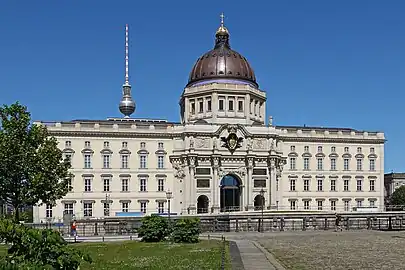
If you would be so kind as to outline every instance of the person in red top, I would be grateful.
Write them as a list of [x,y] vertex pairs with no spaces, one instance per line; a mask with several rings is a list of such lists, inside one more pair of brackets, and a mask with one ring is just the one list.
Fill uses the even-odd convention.
[[71,225],[71,234],[72,236],[76,236],[77,235],[76,220],[74,220]]

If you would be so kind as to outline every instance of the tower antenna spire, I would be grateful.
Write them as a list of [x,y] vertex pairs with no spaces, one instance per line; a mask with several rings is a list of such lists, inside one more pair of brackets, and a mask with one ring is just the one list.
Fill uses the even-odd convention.
[[220,15],[221,20],[220,24],[221,22],[221,27],[224,27],[224,15],[223,11]]
[[129,85],[129,52],[128,39],[129,41],[128,24],[126,24],[125,39],[125,84],[128,85]]

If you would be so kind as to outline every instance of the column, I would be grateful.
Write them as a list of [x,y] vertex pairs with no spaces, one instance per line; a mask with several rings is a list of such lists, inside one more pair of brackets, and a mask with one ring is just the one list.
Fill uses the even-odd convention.
[[190,211],[190,214],[195,214],[196,212],[196,189],[195,170],[195,163],[196,157],[192,156],[190,157],[189,158],[189,172],[190,178],[189,176],[190,182],[190,203],[189,207]]
[[275,207],[276,203],[276,192],[277,194],[276,187],[276,172],[275,159],[271,157],[269,170],[270,178],[270,186],[268,192],[269,199],[268,197],[268,199],[270,208]]
[[252,203],[252,195],[253,191],[252,190],[253,182],[252,178],[253,168],[253,164],[254,158],[252,157],[248,157],[247,160],[247,177],[245,187],[246,185],[247,191],[246,202],[248,209],[248,211],[252,209],[254,209],[254,207]]
[[212,175],[211,192],[211,196],[212,200],[211,201],[212,213],[218,213],[219,211],[220,206],[219,205],[219,195],[218,197],[219,191],[219,183],[218,175],[219,161],[219,157],[213,157],[212,160]]

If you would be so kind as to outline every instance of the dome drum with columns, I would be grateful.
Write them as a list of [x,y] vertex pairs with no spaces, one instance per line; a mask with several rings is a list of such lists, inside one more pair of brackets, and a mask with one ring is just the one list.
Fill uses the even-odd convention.
[[110,217],[129,217],[153,214],[168,214],[170,201],[170,215],[220,214],[232,211],[249,212],[261,209],[300,211],[314,210],[319,211],[352,212],[353,208],[370,207],[383,211],[384,193],[384,134],[380,132],[349,129],[300,126],[274,126],[272,120],[265,126],[267,93],[260,89],[251,66],[245,58],[230,47],[229,30],[225,27],[222,14],[220,28],[215,32],[215,47],[199,58],[193,67],[187,84],[180,97],[181,123],[157,119],[139,119],[130,117],[135,111],[135,103],[132,98],[128,70],[128,26],[126,30],[125,82],[122,88],[123,93],[119,108],[124,117],[104,120],[76,120],[64,122],[39,121],[34,123],[46,126],[52,136],[56,137],[65,157],[71,160],[73,177],[70,183],[71,191],[54,205],[34,207],[34,222],[62,222],[67,217],[82,219],[105,218],[107,213]]

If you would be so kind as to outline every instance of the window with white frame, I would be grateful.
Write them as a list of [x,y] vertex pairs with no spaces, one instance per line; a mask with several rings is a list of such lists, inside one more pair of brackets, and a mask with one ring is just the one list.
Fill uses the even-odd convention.
[[291,145],[293,146],[290,146],[290,150],[291,152],[295,152],[295,146]]
[[309,191],[309,179],[304,179],[304,191]]
[[68,153],[66,154],[65,155],[65,159],[69,162],[73,161],[72,160],[72,154]]
[[164,213],[164,202],[158,202],[158,212],[159,214]]
[[121,168],[126,169],[128,168],[128,155],[124,154],[125,155],[121,155]]
[[345,200],[344,203],[344,211],[349,211],[350,209],[350,202],[347,200]]
[[141,149],[145,149],[146,147],[146,143],[144,142],[140,142],[140,147]]
[[336,152],[336,147],[334,146],[331,147],[331,152],[334,153]]
[[53,213],[52,209],[53,211],[53,206],[51,204],[47,204],[46,207],[46,218],[51,218],[53,217]]
[[202,99],[198,99],[199,107],[199,113],[203,113],[204,111],[204,104]]
[[128,143],[126,142],[122,142],[122,148],[125,149],[128,147]]
[[109,192],[110,190],[110,179],[108,178],[103,178],[103,188],[104,192]]
[[110,168],[110,155],[108,154],[104,154],[103,157],[103,168]]
[[323,170],[323,158],[317,158],[317,170]]
[[331,179],[330,182],[330,190],[332,191],[336,191],[336,180],[335,179]]
[[344,147],[344,152],[347,153],[349,152],[349,147]]
[[370,153],[374,154],[375,152],[375,148],[373,147],[370,148]]
[[190,102],[191,107],[190,110],[191,110],[191,114],[194,115],[196,111],[196,105],[194,101],[195,100],[191,100],[191,104]]
[[309,200],[305,200],[303,201],[304,205],[304,210],[310,210],[310,201]]
[[297,201],[295,200],[290,200],[290,210],[296,210],[297,206]]
[[158,157],[158,169],[163,169],[164,167],[164,156],[160,155]]
[[323,179],[318,179],[317,182],[317,190],[319,191],[323,191]]
[[318,200],[317,203],[317,209],[319,210],[323,210],[323,201],[322,200]]
[[110,145],[108,141],[105,141],[103,145],[104,145],[104,148],[109,148]]
[[147,202],[143,201],[144,202],[140,202],[140,210],[142,213],[146,213],[147,207]]
[[363,201],[361,200],[357,200],[356,203],[357,208],[358,207],[362,207],[363,205]]
[[212,105],[210,97],[209,99],[208,97],[206,101],[207,105],[207,112],[211,112],[212,110]]
[[358,191],[362,191],[362,180],[361,179],[357,179],[356,182],[356,190]]
[[349,191],[349,180],[348,179],[344,179],[344,191]]
[[162,142],[158,142],[158,149],[164,149],[164,143]]
[[121,180],[121,191],[124,192],[128,192],[129,190],[129,180],[126,178],[122,179]]
[[357,171],[362,171],[362,162],[363,160],[359,158],[359,159],[356,160],[357,167]]
[[104,216],[110,216],[110,203],[105,202],[104,204],[103,202]]
[[304,152],[309,152],[309,146],[304,146]]
[[238,102],[238,111],[241,112],[244,110],[243,106],[243,102],[244,101],[240,100]]
[[336,211],[336,200],[332,200],[330,201],[331,211]]
[[84,157],[84,168],[91,168],[91,155],[89,154],[85,154]]
[[74,213],[74,208],[73,203],[64,203],[64,214],[73,215]]
[[374,159],[370,159],[369,162],[369,170],[371,171],[375,171],[375,160]]
[[66,148],[70,148],[71,146],[71,141],[65,141],[65,146]]
[[92,212],[93,208],[92,210],[93,206],[92,208],[93,204],[91,203],[89,203],[85,202],[84,204],[83,202],[84,217],[92,217],[93,215],[93,210]]
[[158,191],[164,191],[164,179],[158,179]]
[[375,207],[375,200],[370,200],[369,203],[370,208],[371,207]]
[[85,141],[85,148],[90,148],[91,146],[90,141]]
[[147,168],[147,160],[146,162],[147,158],[146,155],[140,155],[140,168],[143,169]]
[[290,179],[290,191],[295,191],[296,189],[296,180],[294,179]]
[[68,187],[68,191],[70,192],[73,191],[73,179],[71,178],[68,179],[68,185],[67,183]]
[[330,159],[331,163],[330,166],[331,164],[331,168],[330,169],[334,171],[335,169],[336,171],[336,158],[332,158]]
[[362,153],[362,148],[360,147],[357,148],[357,153]]
[[85,178],[84,181],[84,191],[87,192],[91,192],[92,190],[92,185],[91,181],[92,182],[91,178]]
[[347,171],[349,170],[349,160],[350,159],[346,158],[344,160],[344,170]]
[[147,191],[147,179],[145,178],[140,178],[140,191],[144,191],[143,192]]
[[290,170],[296,170],[296,158],[294,157],[290,157]]
[[304,165],[304,170],[309,170],[309,163],[310,161],[308,157],[306,157],[303,159]]
[[318,148],[318,153],[322,153],[323,149],[323,147],[322,146],[318,146],[317,150]]
[[129,202],[122,202],[122,212],[128,212],[129,210]]
[[375,191],[375,180],[374,179],[370,179],[369,182],[369,190],[371,191]]

